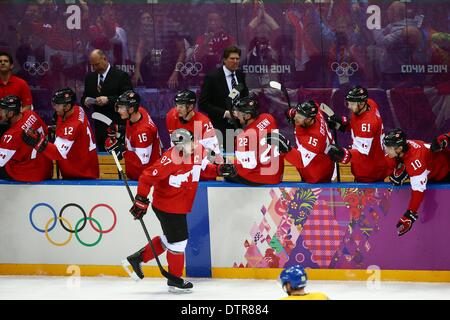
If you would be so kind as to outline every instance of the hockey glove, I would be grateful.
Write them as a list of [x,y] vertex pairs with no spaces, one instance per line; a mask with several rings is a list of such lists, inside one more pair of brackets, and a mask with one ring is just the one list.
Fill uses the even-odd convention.
[[221,164],[217,166],[217,172],[218,176],[223,177],[234,177],[237,175],[237,171],[235,166],[233,165],[235,164]]
[[138,194],[139,195],[136,195],[134,203],[131,209],[130,208],[130,213],[134,216],[135,220],[138,219],[142,219],[142,218],[146,213],[148,209],[149,203],[149,199]]
[[398,236],[401,236],[408,232],[412,227],[413,223],[417,220],[418,216],[418,214],[409,210],[407,210],[403,216],[400,219],[396,226],[398,230]]
[[286,118],[288,122],[288,123],[293,124],[295,124],[294,118],[296,114],[296,110],[295,108],[292,108],[288,109],[285,113]]
[[327,154],[330,158],[332,161],[341,163],[346,164],[350,162],[351,156],[351,154],[348,149],[340,147],[336,145],[330,145],[330,148]]
[[48,128],[48,141],[52,143],[54,143],[56,138],[56,125],[49,125]]
[[432,143],[430,148],[432,152],[437,152],[441,151],[445,149],[449,146],[450,142],[450,136],[447,134],[442,134],[434,139]]
[[123,140],[124,135],[125,131],[125,127],[124,126],[113,123],[107,128],[107,134],[111,139],[116,138],[119,140]]
[[278,146],[279,152],[282,154],[289,152],[292,148],[288,139],[278,132],[272,132],[268,134],[267,134],[266,138],[267,144],[268,144],[272,146]]
[[394,170],[394,171],[389,177],[390,182],[395,186],[401,186],[407,180],[409,176],[407,172],[406,171],[406,167],[403,163],[399,163]]
[[119,139],[115,138],[108,137],[105,141],[105,149],[108,153],[112,154],[112,151],[116,151],[115,152],[119,160],[123,159],[123,154],[126,150],[126,149],[123,143],[120,142]]
[[36,131],[35,130],[30,128],[26,132],[25,129],[22,133],[22,138],[25,143],[32,147],[39,152],[40,152],[44,151],[47,145],[48,141],[45,135]]
[[349,124],[348,118],[343,116],[341,117],[334,115],[331,116],[327,118],[327,123],[330,129],[334,129],[339,130],[343,132],[345,132]]

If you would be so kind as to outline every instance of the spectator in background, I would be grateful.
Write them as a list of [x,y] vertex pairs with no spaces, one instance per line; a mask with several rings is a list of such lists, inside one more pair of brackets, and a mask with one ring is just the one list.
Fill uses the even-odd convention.
[[14,67],[13,57],[9,53],[5,52],[0,52],[0,98],[10,95],[16,96],[20,98],[23,110],[30,110],[32,107],[32,97],[30,89],[26,81],[12,74],[12,71]]
[[[48,63],[44,61],[45,55],[44,42],[40,35],[32,31],[36,25],[44,25],[43,10],[42,6],[35,4],[28,4],[25,9],[23,16],[17,24],[16,36],[18,45],[16,49],[15,56],[18,62],[17,66],[19,69],[17,74],[32,86],[36,86],[41,85],[44,74],[48,71]],[[45,66],[41,66],[43,62]]]
[[379,67],[382,79],[382,86],[386,88],[401,87],[418,85],[422,84],[423,80],[424,74],[410,73],[404,73],[401,66],[418,65],[424,65],[428,60],[426,46],[426,40],[420,29],[421,23],[416,19],[412,18],[412,14],[407,8],[405,3],[398,1],[394,1],[388,8],[387,13],[389,24],[382,30],[374,30],[375,36],[376,44],[384,49],[379,57]]
[[103,5],[100,14],[95,19],[95,24],[90,26],[88,31],[89,41],[89,47],[92,49],[97,48],[103,51],[114,66],[129,64],[129,54],[127,40],[127,32],[121,27],[120,27],[117,21],[116,13],[112,5]]
[[247,67],[247,85],[251,88],[267,86],[271,80],[279,81],[279,73],[271,71],[271,65],[278,64],[278,55],[272,46],[272,44],[279,34],[280,28],[278,24],[265,10],[263,2],[259,0],[254,3],[254,16],[247,27],[247,34],[250,40],[245,65],[253,67]]
[[358,3],[350,3],[350,1],[341,1],[335,3],[329,19],[329,24],[334,34],[333,41],[330,46],[328,57],[328,73],[332,75],[328,80],[330,81],[328,86],[335,88],[340,87],[346,89],[352,85],[360,84],[365,77],[366,73],[366,69],[370,69],[371,65],[367,62],[367,46],[373,42],[372,32],[367,32],[366,21],[366,12],[363,6]]
[[136,67],[132,79],[134,85],[144,84],[147,87],[153,88],[168,87],[172,89],[178,88],[182,79],[180,75],[180,70],[179,66],[185,61],[185,51],[184,40],[181,34],[181,25],[177,23],[170,18],[160,14],[153,18],[150,12],[144,12],[141,16],[138,42],[135,59]]
[[[114,67],[110,64],[106,55],[102,50],[96,49],[90,53],[89,59],[91,66],[94,71],[87,74],[85,78],[84,89],[84,93],[81,101],[81,105],[86,108],[93,107],[94,111],[101,113],[110,118],[116,124],[124,126],[125,122],[119,116],[115,111],[115,104],[119,95],[128,90],[132,89],[130,76],[126,73]],[[107,132],[108,126],[102,122],[96,120],[94,123],[95,127],[95,134],[98,151],[105,151],[104,147],[107,136]]]
[[197,37],[194,55],[195,60],[202,64],[202,69],[199,76],[202,78],[209,72],[215,69],[221,64],[222,54],[224,49],[236,43],[235,38],[226,32],[223,25],[223,20],[221,16],[218,12],[210,12],[207,16],[207,27],[205,33]]
[[313,87],[322,87],[325,81],[324,76],[328,67],[326,58],[321,52],[327,52],[334,38],[334,34],[329,27],[327,23],[327,13],[331,4],[328,0],[320,4],[310,3],[296,4],[291,9],[287,10],[285,14],[287,21],[292,29],[288,31],[289,35],[293,33],[293,57],[289,56],[283,56],[282,64],[290,64],[293,59],[294,63],[291,73],[292,80],[296,82],[291,85],[301,85]]

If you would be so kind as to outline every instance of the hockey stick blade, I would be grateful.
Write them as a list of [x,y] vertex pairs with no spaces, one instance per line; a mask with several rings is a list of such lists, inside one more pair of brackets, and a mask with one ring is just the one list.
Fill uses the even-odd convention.
[[270,87],[278,90],[282,90],[282,86],[281,83],[280,83],[276,81],[270,81],[269,84]]
[[335,114],[333,110],[327,105],[323,103],[321,103],[320,106],[320,110],[321,110],[330,117],[334,115]]
[[292,108],[290,99],[289,94],[286,88],[286,87],[279,82],[275,81],[270,81],[269,84],[270,87],[274,89],[282,91],[286,98],[287,103],[288,105],[288,109],[290,109]]
[[[180,286],[184,285],[184,279],[176,276],[166,271],[162,266],[152,242],[151,238],[146,227],[141,217],[139,220],[144,231],[146,237],[159,268],[162,275],[166,278]],[[126,175],[123,171],[119,161],[116,154],[114,150],[112,150],[112,154],[116,165],[119,171],[127,189],[131,201],[134,203],[134,198],[128,183]]]
[[94,112],[93,114],[92,112],[92,119],[102,122],[109,126],[114,121],[108,117],[98,112]]

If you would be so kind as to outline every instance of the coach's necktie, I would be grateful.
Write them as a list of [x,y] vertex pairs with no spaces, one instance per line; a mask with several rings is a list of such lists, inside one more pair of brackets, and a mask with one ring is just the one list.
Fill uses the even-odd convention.
[[232,89],[234,89],[237,85],[237,83],[235,77],[235,73],[231,73],[231,81]]
[[101,74],[99,75],[100,79],[97,87],[98,91],[98,92],[102,92],[101,91],[104,81],[103,74]]

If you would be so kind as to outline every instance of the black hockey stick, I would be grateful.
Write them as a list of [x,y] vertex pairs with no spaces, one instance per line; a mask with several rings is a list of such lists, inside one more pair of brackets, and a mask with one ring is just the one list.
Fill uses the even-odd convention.
[[[93,119],[101,122],[105,124],[109,127],[114,122],[110,118],[98,112],[93,112],[91,116],[92,118]],[[121,173],[122,172],[118,171],[118,178],[121,179]]]
[[[159,268],[161,273],[164,277],[180,286],[184,284],[184,279],[176,276],[166,271],[162,266],[154,247],[150,236],[142,218],[137,220],[139,220],[144,231],[146,237],[151,249]],[[124,182],[129,195],[133,204],[135,199],[129,186],[126,175],[123,171],[119,161],[116,154],[113,149],[112,154],[116,165],[121,177]]]
[[[333,110],[327,105],[323,103],[321,103],[320,106],[320,110],[321,110],[329,117],[333,116],[335,114]],[[340,173],[340,167],[338,162],[336,162],[337,177],[337,181],[340,182],[341,182]],[[335,144],[338,144],[337,137],[337,131],[336,129],[332,129],[333,133],[333,136]]]
[[270,81],[269,84],[270,87],[278,90],[282,91],[286,98],[289,110],[290,108],[291,110],[291,103],[289,95],[287,90],[285,86],[282,84],[276,81]]

